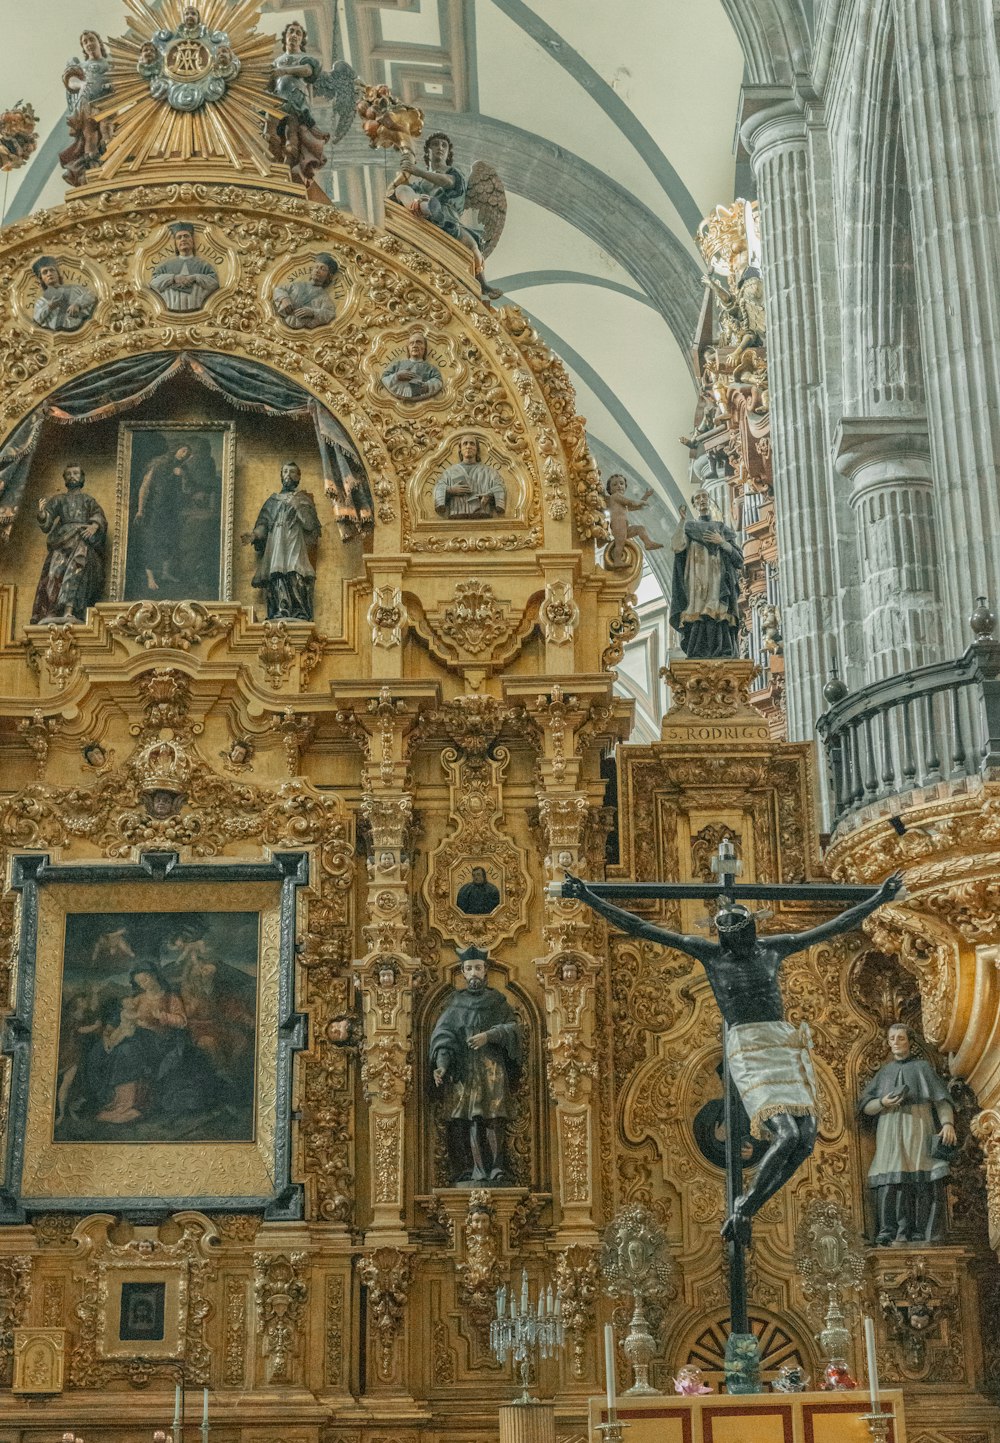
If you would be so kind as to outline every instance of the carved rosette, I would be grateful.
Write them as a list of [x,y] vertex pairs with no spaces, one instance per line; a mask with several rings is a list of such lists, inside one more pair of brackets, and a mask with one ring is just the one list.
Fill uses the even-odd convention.
[[547,583],[544,598],[539,611],[539,618],[546,641],[554,646],[564,646],[571,642],[580,620],[580,611],[575,601],[571,582],[558,581]]
[[400,1369],[399,1345],[402,1337],[407,1300],[413,1279],[413,1255],[396,1247],[380,1247],[364,1254],[358,1260],[359,1277],[367,1292],[368,1316],[376,1376],[384,1385],[397,1381]]

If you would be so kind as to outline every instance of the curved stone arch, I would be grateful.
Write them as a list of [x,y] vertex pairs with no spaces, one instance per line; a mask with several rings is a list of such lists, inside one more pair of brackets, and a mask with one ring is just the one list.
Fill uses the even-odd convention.
[[745,56],[748,82],[753,85],[788,85],[808,70],[811,47],[810,27],[804,0],[720,0],[739,40]]

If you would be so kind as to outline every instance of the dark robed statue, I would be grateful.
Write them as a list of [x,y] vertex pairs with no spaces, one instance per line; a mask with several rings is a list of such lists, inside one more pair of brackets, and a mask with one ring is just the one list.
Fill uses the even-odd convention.
[[435,1091],[442,1096],[445,1117],[448,1121],[448,1148],[451,1183],[488,1181],[503,1186],[512,1183],[506,1164],[505,1130],[512,1111],[511,1090],[519,1075],[521,1059],[520,1027],[513,1008],[501,992],[486,984],[488,953],[472,946],[459,952],[466,987],[454,991],[433,1029],[429,1046],[429,1057]]
[[84,490],[85,474],[83,468],[74,463],[66,466],[63,475],[66,491],[40,501],[37,522],[47,538],[47,553],[36,591],[31,618],[32,623],[65,621],[85,618],[87,608],[99,601],[103,585],[108,524],[101,505]]
[[745,1244],[750,1240],[751,1218],[785,1184],[813,1150],[817,1133],[817,1093],[808,1025],[786,1022],[778,975],[784,958],[852,929],[902,889],[901,874],[892,875],[872,898],[848,909],[836,917],[808,931],[758,937],[753,916],[743,905],[727,904],[715,916],[719,941],[677,933],[650,923],[601,899],[581,880],[568,874],[560,889],[562,898],[578,898],[623,932],[684,952],[702,963],[726,1026],[726,1053],[730,1072],[750,1119],[752,1135],[769,1143],[749,1189],[736,1199],[733,1213],[724,1224],[722,1236]]
[[687,517],[686,508],[681,508],[679,524],[671,543],[675,554],[670,605],[670,624],[680,635],[682,649],[687,657],[694,659],[735,657],[738,653],[738,637],[740,621],[739,596],[740,577],[743,570],[743,555],[735,533],[729,526],[712,518],[710,497],[703,491],[693,496],[696,518]]
[[244,534],[242,542],[253,546],[258,554],[258,564],[251,584],[266,596],[268,620],[281,619],[312,620],[315,576],[312,554],[322,530],[311,493],[299,491],[301,472],[296,462],[288,461],[281,467],[281,489],[268,498],[260,509],[253,532]]
[[866,1085],[858,1104],[862,1117],[876,1126],[876,1151],[867,1177],[875,1205],[876,1244],[882,1246],[911,1242],[933,1242],[942,1240],[944,1219],[943,1183],[949,1174],[949,1163],[957,1142],[954,1124],[954,1109],[946,1085],[925,1058],[913,1055],[910,1030],[903,1022],[889,1026],[887,1036],[891,1057]]

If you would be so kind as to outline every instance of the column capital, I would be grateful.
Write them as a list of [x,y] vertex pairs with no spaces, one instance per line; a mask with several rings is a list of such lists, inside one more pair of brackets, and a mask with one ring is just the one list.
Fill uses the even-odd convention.
[[852,482],[852,501],[873,489],[885,486],[931,487],[933,483],[929,435],[926,416],[907,416],[843,417],[838,423],[833,440],[834,460],[837,471]]
[[804,149],[807,138],[807,125],[803,105],[791,89],[782,87],[744,88],[741,100],[740,138],[750,155],[754,170],[776,150]]

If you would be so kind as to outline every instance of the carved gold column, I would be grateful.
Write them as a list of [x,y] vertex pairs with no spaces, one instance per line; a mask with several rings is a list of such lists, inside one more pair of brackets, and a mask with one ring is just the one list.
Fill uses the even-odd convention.
[[[562,1246],[594,1243],[597,1164],[594,1031],[596,1024],[596,983],[602,967],[592,950],[593,919],[580,904],[546,899],[543,932],[547,953],[536,961],[537,976],[545,994],[548,1087],[555,1107],[555,1138],[561,1215],[557,1240]],[[592,848],[595,815],[601,810],[605,785],[600,775],[600,740],[614,735],[621,720],[611,706],[608,686],[584,680],[549,690],[525,699],[537,732],[536,792],[546,849],[546,882],[563,880],[567,871],[590,876],[604,861]],[[507,694],[511,699],[527,690],[522,684],[507,684]]]
[[[364,750],[361,813],[368,830],[368,889],[364,938],[367,951],[355,969],[364,1015],[362,1080],[369,1111],[370,1146],[368,1150],[371,1220],[366,1231],[369,1244],[405,1246],[408,1241],[404,1225],[405,1191],[404,1179],[405,1105],[412,1078],[412,987],[420,965],[414,954],[408,837],[414,811],[407,746],[421,703],[435,699],[435,689],[425,683],[417,688],[401,683],[339,715],[342,723]],[[338,696],[363,695],[369,689],[363,683],[338,688]]]

